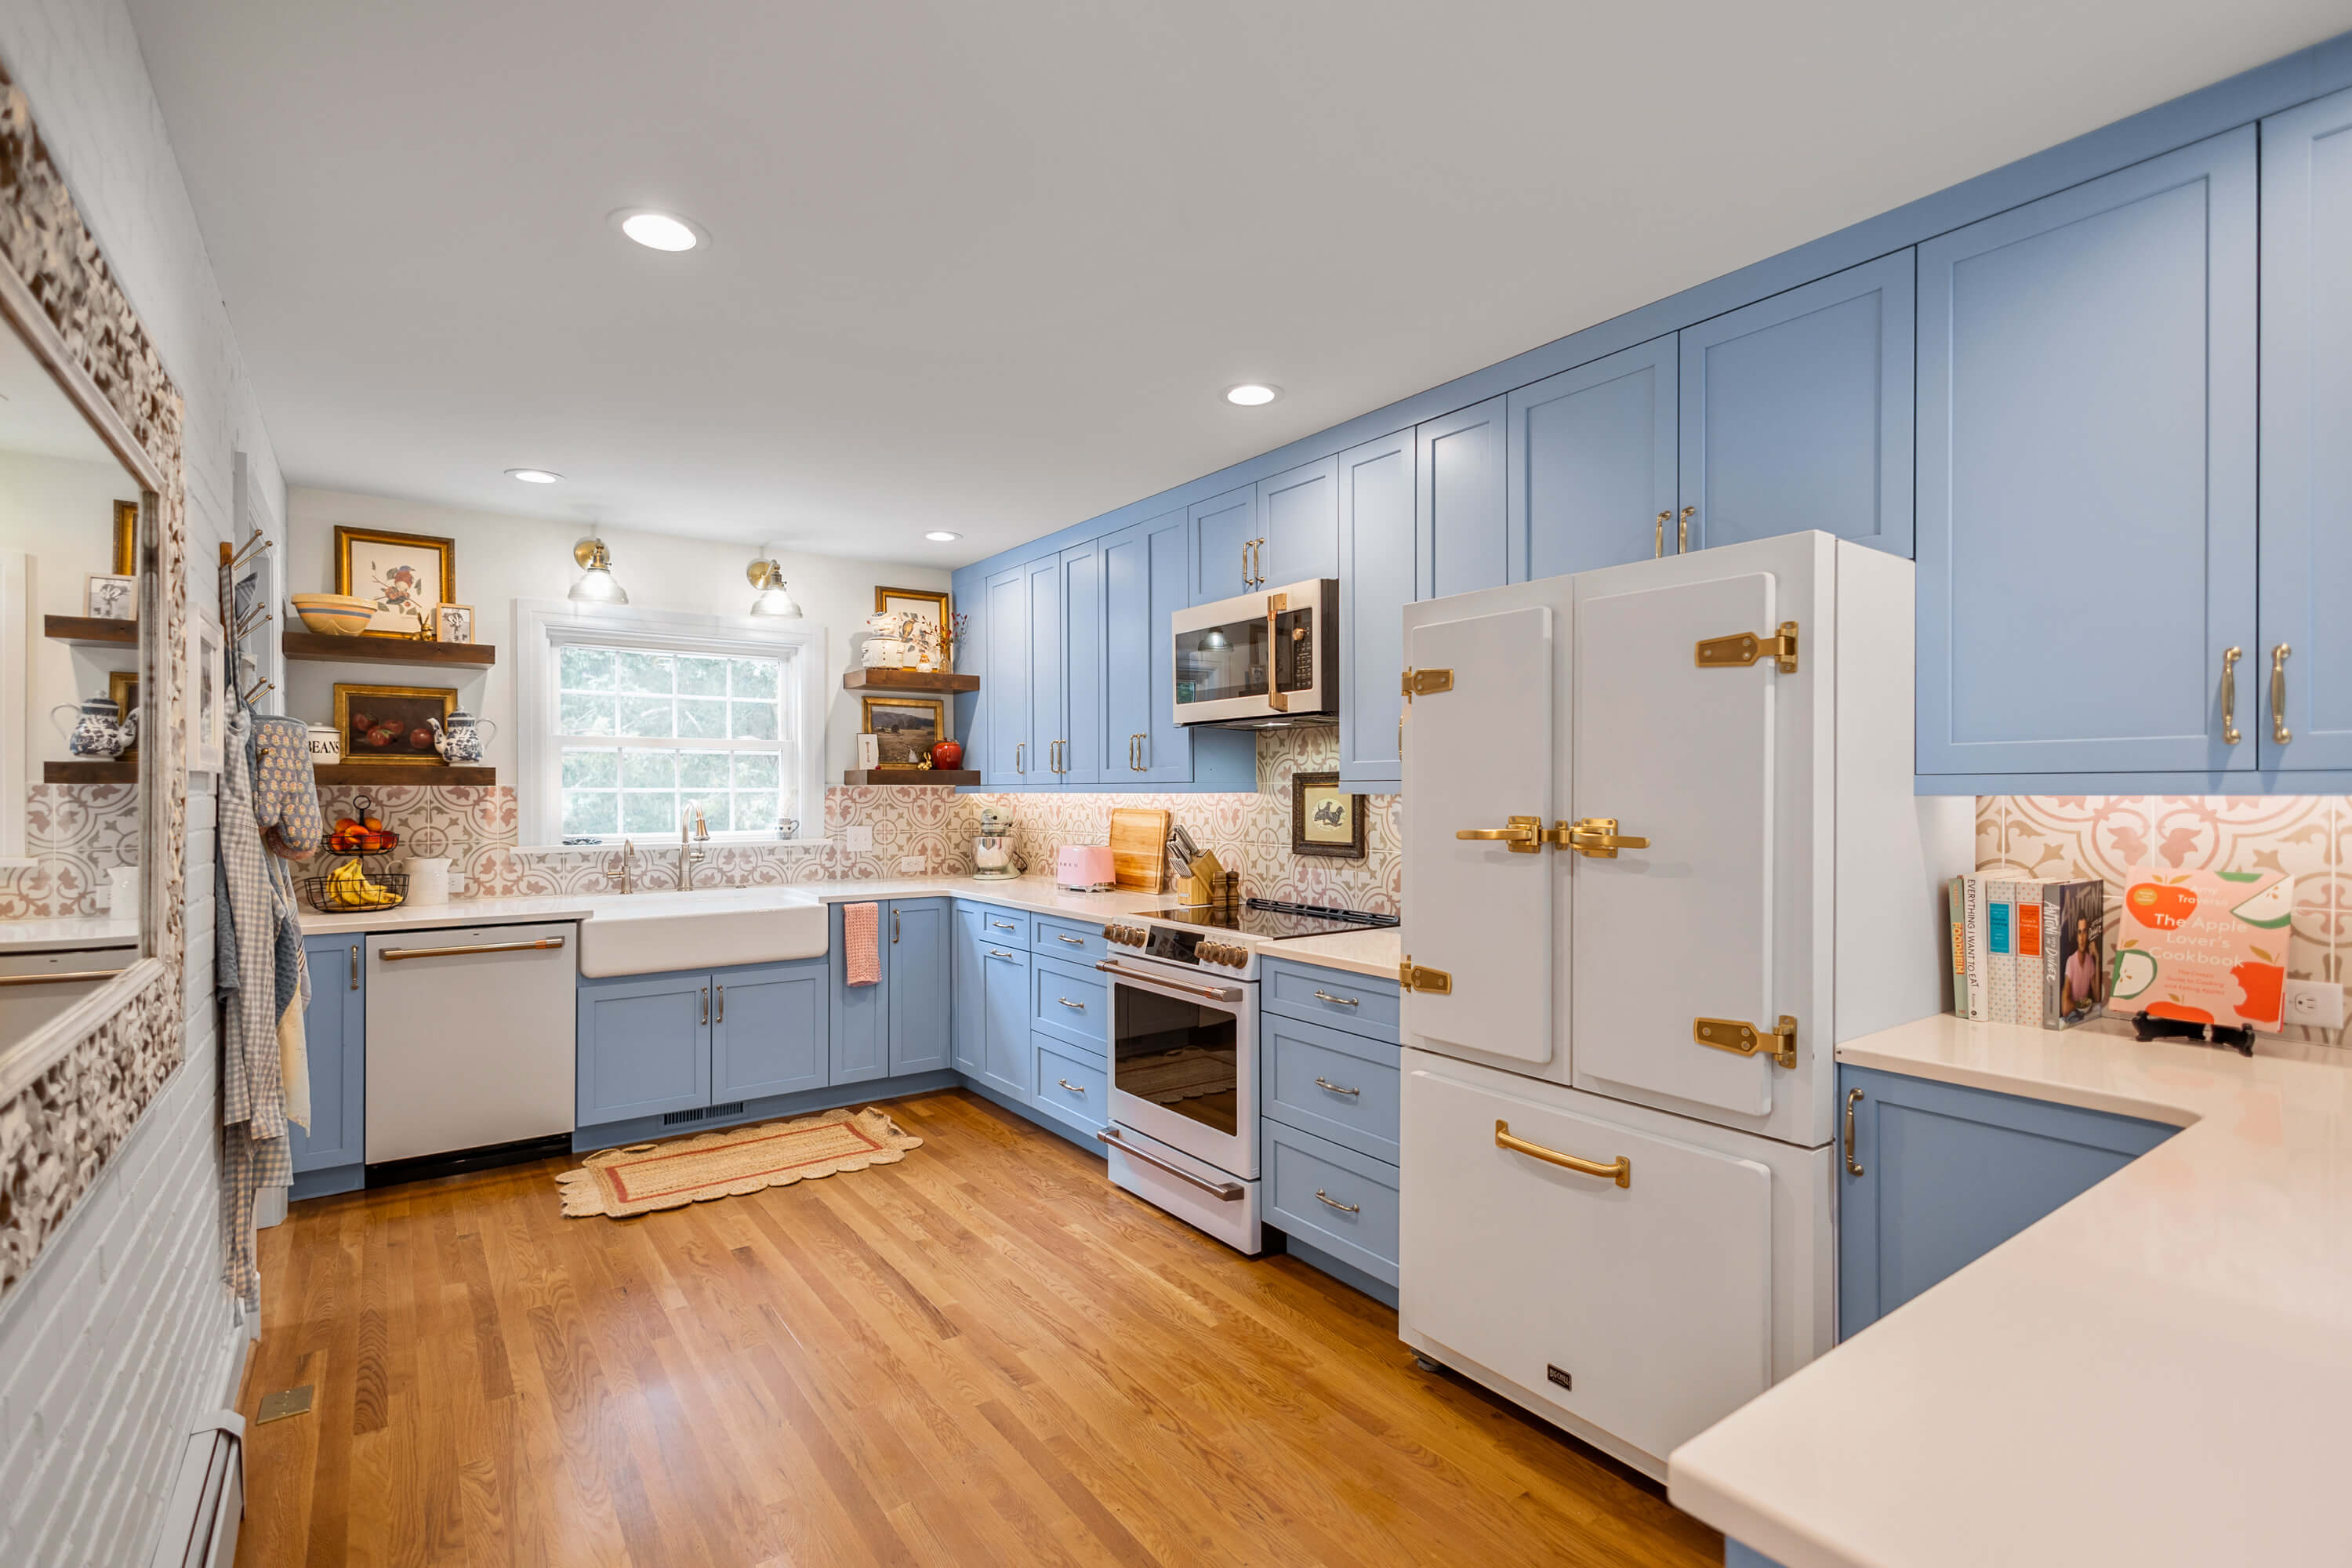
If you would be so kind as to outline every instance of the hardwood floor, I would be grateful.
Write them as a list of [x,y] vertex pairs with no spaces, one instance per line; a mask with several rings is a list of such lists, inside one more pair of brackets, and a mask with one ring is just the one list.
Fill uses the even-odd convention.
[[561,1218],[551,1163],[299,1205],[262,1242],[266,1316],[241,1405],[249,1417],[264,1392],[313,1382],[314,1411],[248,1431],[248,1510],[237,1563],[525,1564],[1189,1564],[1564,1563],[1582,1567],[1719,1564],[1721,1540],[1636,1478],[1454,1378],[1417,1372],[1387,1310],[1288,1258],[1249,1261],[1111,1186],[1097,1160],[970,1095],[953,1092],[894,1103],[900,1124],[928,1141],[899,1164],[624,1221]]

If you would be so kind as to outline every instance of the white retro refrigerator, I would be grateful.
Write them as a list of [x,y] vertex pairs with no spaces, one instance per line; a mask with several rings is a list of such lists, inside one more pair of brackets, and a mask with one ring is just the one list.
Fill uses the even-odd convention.
[[1913,795],[1913,569],[1908,562],[1814,531],[1426,602],[1405,610],[1403,1089],[1400,1334],[1421,1353],[1488,1386],[1649,1474],[1663,1478],[1669,1451],[1834,1342],[1835,1042],[1940,1011],[1948,987],[1942,883],[1971,864],[1972,802]]

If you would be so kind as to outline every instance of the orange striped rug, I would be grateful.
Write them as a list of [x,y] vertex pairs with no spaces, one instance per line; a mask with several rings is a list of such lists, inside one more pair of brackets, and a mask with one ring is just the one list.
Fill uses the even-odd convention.
[[806,1119],[740,1127],[671,1142],[602,1151],[588,1157],[583,1168],[558,1175],[564,1215],[625,1217],[730,1196],[903,1160],[905,1151],[921,1146],[922,1140],[903,1132],[883,1110],[872,1106],[863,1110],[838,1110]]

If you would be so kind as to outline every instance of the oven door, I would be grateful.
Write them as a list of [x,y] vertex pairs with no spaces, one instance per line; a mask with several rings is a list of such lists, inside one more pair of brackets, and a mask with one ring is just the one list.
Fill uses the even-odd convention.
[[1148,972],[1130,962],[1097,964],[1113,978],[1110,1102],[1113,1120],[1246,1181],[1257,1178],[1258,1074],[1253,985],[1218,983],[1173,971]]
[[1172,613],[1174,719],[1180,725],[1265,717],[1273,711],[1269,698],[1271,626],[1267,618],[1267,595],[1253,595]]

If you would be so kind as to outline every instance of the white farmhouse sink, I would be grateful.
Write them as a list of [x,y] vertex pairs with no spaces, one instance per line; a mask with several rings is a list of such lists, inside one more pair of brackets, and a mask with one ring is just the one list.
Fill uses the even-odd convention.
[[829,948],[827,909],[809,894],[781,889],[734,889],[696,892],[664,892],[593,900],[594,914],[581,929],[580,973],[593,978],[675,972],[824,956]]

